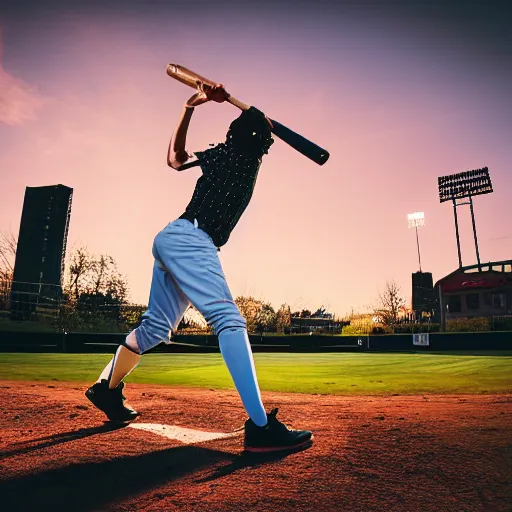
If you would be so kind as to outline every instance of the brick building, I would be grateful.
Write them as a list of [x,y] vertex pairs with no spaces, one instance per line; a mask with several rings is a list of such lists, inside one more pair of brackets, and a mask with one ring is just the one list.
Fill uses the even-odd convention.
[[512,260],[502,261],[464,267],[460,268],[444,277],[435,284],[436,296],[440,297],[446,320],[461,317],[483,317],[512,315]]

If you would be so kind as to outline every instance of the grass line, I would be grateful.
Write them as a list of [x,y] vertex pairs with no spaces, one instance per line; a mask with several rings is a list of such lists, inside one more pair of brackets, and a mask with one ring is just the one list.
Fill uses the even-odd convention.
[[[406,354],[364,353],[279,354],[256,353],[255,358],[261,390],[344,395],[391,394],[512,393],[512,351],[479,355],[461,353],[451,354]],[[128,378],[129,382],[208,388],[234,388],[231,379],[220,354],[151,354],[144,356],[138,367]],[[110,355],[98,354],[10,354],[0,354],[0,380],[55,381],[76,381],[86,383],[93,381],[110,359]]]

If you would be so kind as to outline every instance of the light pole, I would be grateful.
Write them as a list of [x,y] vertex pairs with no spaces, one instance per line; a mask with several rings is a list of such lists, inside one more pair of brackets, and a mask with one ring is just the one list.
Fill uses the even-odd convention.
[[415,227],[417,246],[418,255],[419,263],[419,269],[422,273],[421,264],[420,249],[419,245],[418,228],[423,227],[425,223],[424,216],[424,212],[416,212],[408,215],[408,227],[410,228]]
[[[439,177],[438,181],[440,202],[451,201],[453,205],[457,246],[459,262],[459,268],[462,268],[462,260],[461,256],[457,210],[457,206],[469,205],[470,209],[476,253],[479,271],[481,271],[481,267],[473,205],[473,197],[477,195],[487,194],[493,192],[492,184],[487,166],[483,168],[446,176]],[[469,201],[461,201],[467,198]]]

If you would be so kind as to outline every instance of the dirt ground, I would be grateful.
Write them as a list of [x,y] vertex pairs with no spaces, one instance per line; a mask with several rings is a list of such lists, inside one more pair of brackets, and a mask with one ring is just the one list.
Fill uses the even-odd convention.
[[[341,397],[276,393],[262,393],[266,407],[280,406],[279,418],[291,427],[311,429],[316,437],[312,448],[285,456],[248,456],[242,453],[242,437],[238,437],[188,445],[145,431],[108,424],[83,396],[86,386],[73,383],[36,383],[1,381],[0,386],[0,509],[7,511],[235,511],[437,511],[512,511],[512,396],[437,396]],[[237,394],[231,391],[187,389],[145,385],[128,385],[125,392],[129,402],[142,413],[138,422],[167,424],[216,432],[229,432],[241,426],[246,418]]]

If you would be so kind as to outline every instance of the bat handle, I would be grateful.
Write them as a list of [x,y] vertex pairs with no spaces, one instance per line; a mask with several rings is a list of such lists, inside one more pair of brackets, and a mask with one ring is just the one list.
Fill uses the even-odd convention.
[[225,100],[241,110],[249,110],[250,108],[250,106],[237,99],[230,95],[229,96],[229,97]]
[[[229,104],[230,103],[238,108],[243,111],[248,110],[252,107],[235,98],[230,95],[229,95],[226,100]],[[267,117],[266,118],[268,123],[272,131],[274,127],[272,120]]]

